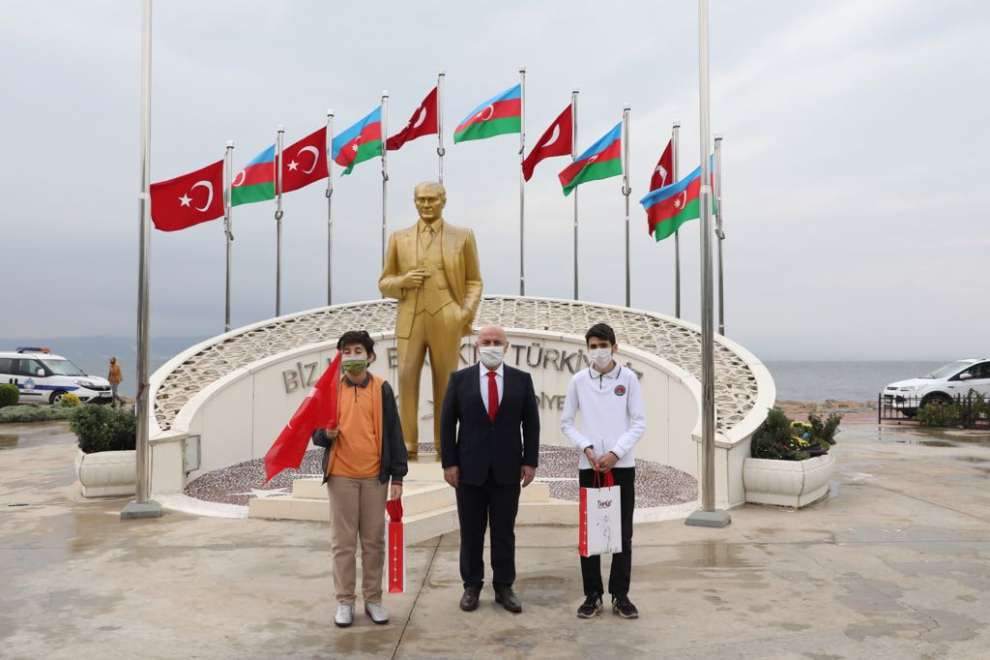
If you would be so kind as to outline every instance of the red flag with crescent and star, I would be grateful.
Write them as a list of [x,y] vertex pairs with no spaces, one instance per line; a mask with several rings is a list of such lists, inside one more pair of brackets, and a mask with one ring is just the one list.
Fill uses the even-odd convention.
[[312,433],[317,429],[323,427],[335,428],[337,424],[338,408],[338,393],[340,374],[341,355],[338,351],[334,359],[298,408],[266,454],[264,460],[267,482],[284,469],[299,467],[308,446]]
[[152,183],[150,187],[151,215],[155,227],[162,231],[177,231],[224,216],[223,173],[223,161],[221,160],[203,168],[166,181]]
[[326,127],[323,127],[283,149],[282,161],[283,165],[282,187],[284,193],[299,189],[316,181],[324,179],[328,176],[326,153]]
[[438,91],[435,86],[424,99],[402,130],[387,139],[386,145],[388,150],[393,151],[398,150],[406,143],[419,137],[438,133]]
[[544,159],[557,156],[564,156],[571,155],[573,148],[573,122],[572,107],[570,103],[564,110],[544,132],[522,164],[524,179],[529,182],[536,165]]
[[654,169],[651,177],[649,191],[656,190],[673,183],[673,168],[672,145],[672,140],[669,140],[667,145]]

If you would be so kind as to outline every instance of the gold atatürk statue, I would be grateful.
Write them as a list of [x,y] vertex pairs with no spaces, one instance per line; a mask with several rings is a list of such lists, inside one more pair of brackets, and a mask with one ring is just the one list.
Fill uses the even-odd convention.
[[470,334],[482,292],[482,282],[475,238],[470,230],[448,224],[441,216],[447,196],[442,185],[433,181],[417,185],[414,190],[414,202],[420,218],[415,225],[393,233],[389,240],[385,265],[378,283],[382,295],[399,300],[395,332],[397,338],[399,403],[402,430],[409,454],[414,457],[418,451],[418,410],[421,372],[428,349],[432,373],[434,413],[434,444],[439,443],[441,406],[450,374],[457,369],[461,337]]

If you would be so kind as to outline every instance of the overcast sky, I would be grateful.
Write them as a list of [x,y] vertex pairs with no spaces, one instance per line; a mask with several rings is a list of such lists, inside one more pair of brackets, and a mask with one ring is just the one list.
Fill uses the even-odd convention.
[[[711,15],[712,129],[723,134],[727,333],[765,359],[938,359],[990,353],[990,203],[983,191],[990,148],[990,7],[984,2],[713,0]],[[619,120],[623,103],[632,104],[631,144],[633,200],[639,200],[674,120],[681,120],[682,174],[699,163],[696,2],[634,2],[364,3],[169,0],[155,3],[153,51],[152,180],[167,179],[221,158],[227,139],[235,139],[237,168],[273,141],[277,123],[285,124],[287,144],[319,127],[331,106],[341,129],[374,108],[383,89],[391,92],[391,129],[399,128],[445,68],[446,88],[448,222],[472,228],[478,238],[486,293],[518,292],[518,144],[516,135],[452,145],[451,129],[474,105],[516,83],[518,66],[527,65],[527,129],[532,143],[580,87],[579,138],[581,150]],[[0,107],[7,156],[0,161],[2,281],[0,288],[0,336],[132,335],[136,302],[140,2],[0,1]],[[223,326],[224,240],[220,221],[171,234],[154,233],[152,252],[152,334],[175,336],[217,334]],[[336,302],[376,298],[380,260],[380,178],[378,161],[369,161],[336,183]],[[542,162],[527,190],[527,294],[570,298],[572,290],[572,207],[555,178],[566,159]],[[623,202],[618,178],[581,186],[581,289],[586,300],[623,303]],[[283,312],[325,304],[326,210],[322,182],[285,196]],[[235,208],[233,322],[241,325],[274,315],[275,231],[272,202]],[[636,203],[632,210],[633,306],[673,314],[673,241],[656,244],[646,234],[645,214]],[[390,156],[389,230],[413,223],[412,186],[436,175],[435,140],[423,137]],[[699,222],[682,230],[683,306],[686,319],[699,320]]]

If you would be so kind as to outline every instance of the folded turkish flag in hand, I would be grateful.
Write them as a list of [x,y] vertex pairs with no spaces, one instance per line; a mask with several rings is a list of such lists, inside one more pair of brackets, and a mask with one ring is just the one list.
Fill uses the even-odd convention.
[[155,227],[162,231],[175,231],[224,216],[223,173],[223,161],[221,160],[196,171],[165,181],[154,183],[150,185],[151,215]]
[[404,536],[404,529],[402,519],[402,503],[400,499],[386,501],[386,510],[389,516],[387,540],[388,588],[388,593],[403,593],[405,586],[405,570],[404,553],[405,549]]

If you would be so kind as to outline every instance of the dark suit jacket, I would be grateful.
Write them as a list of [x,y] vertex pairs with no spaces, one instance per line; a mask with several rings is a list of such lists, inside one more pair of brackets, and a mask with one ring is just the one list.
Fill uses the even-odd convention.
[[519,484],[521,465],[538,466],[538,460],[540,427],[538,405],[530,373],[505,365],[502,401],[494,423],[490,420],[481,395],[480,365],[476,365],[452,373],[443,402],[441,421],[441,458],[443,467],[460,466],[460,482],[472,485],[484,485],[491,470],[498,485]]

